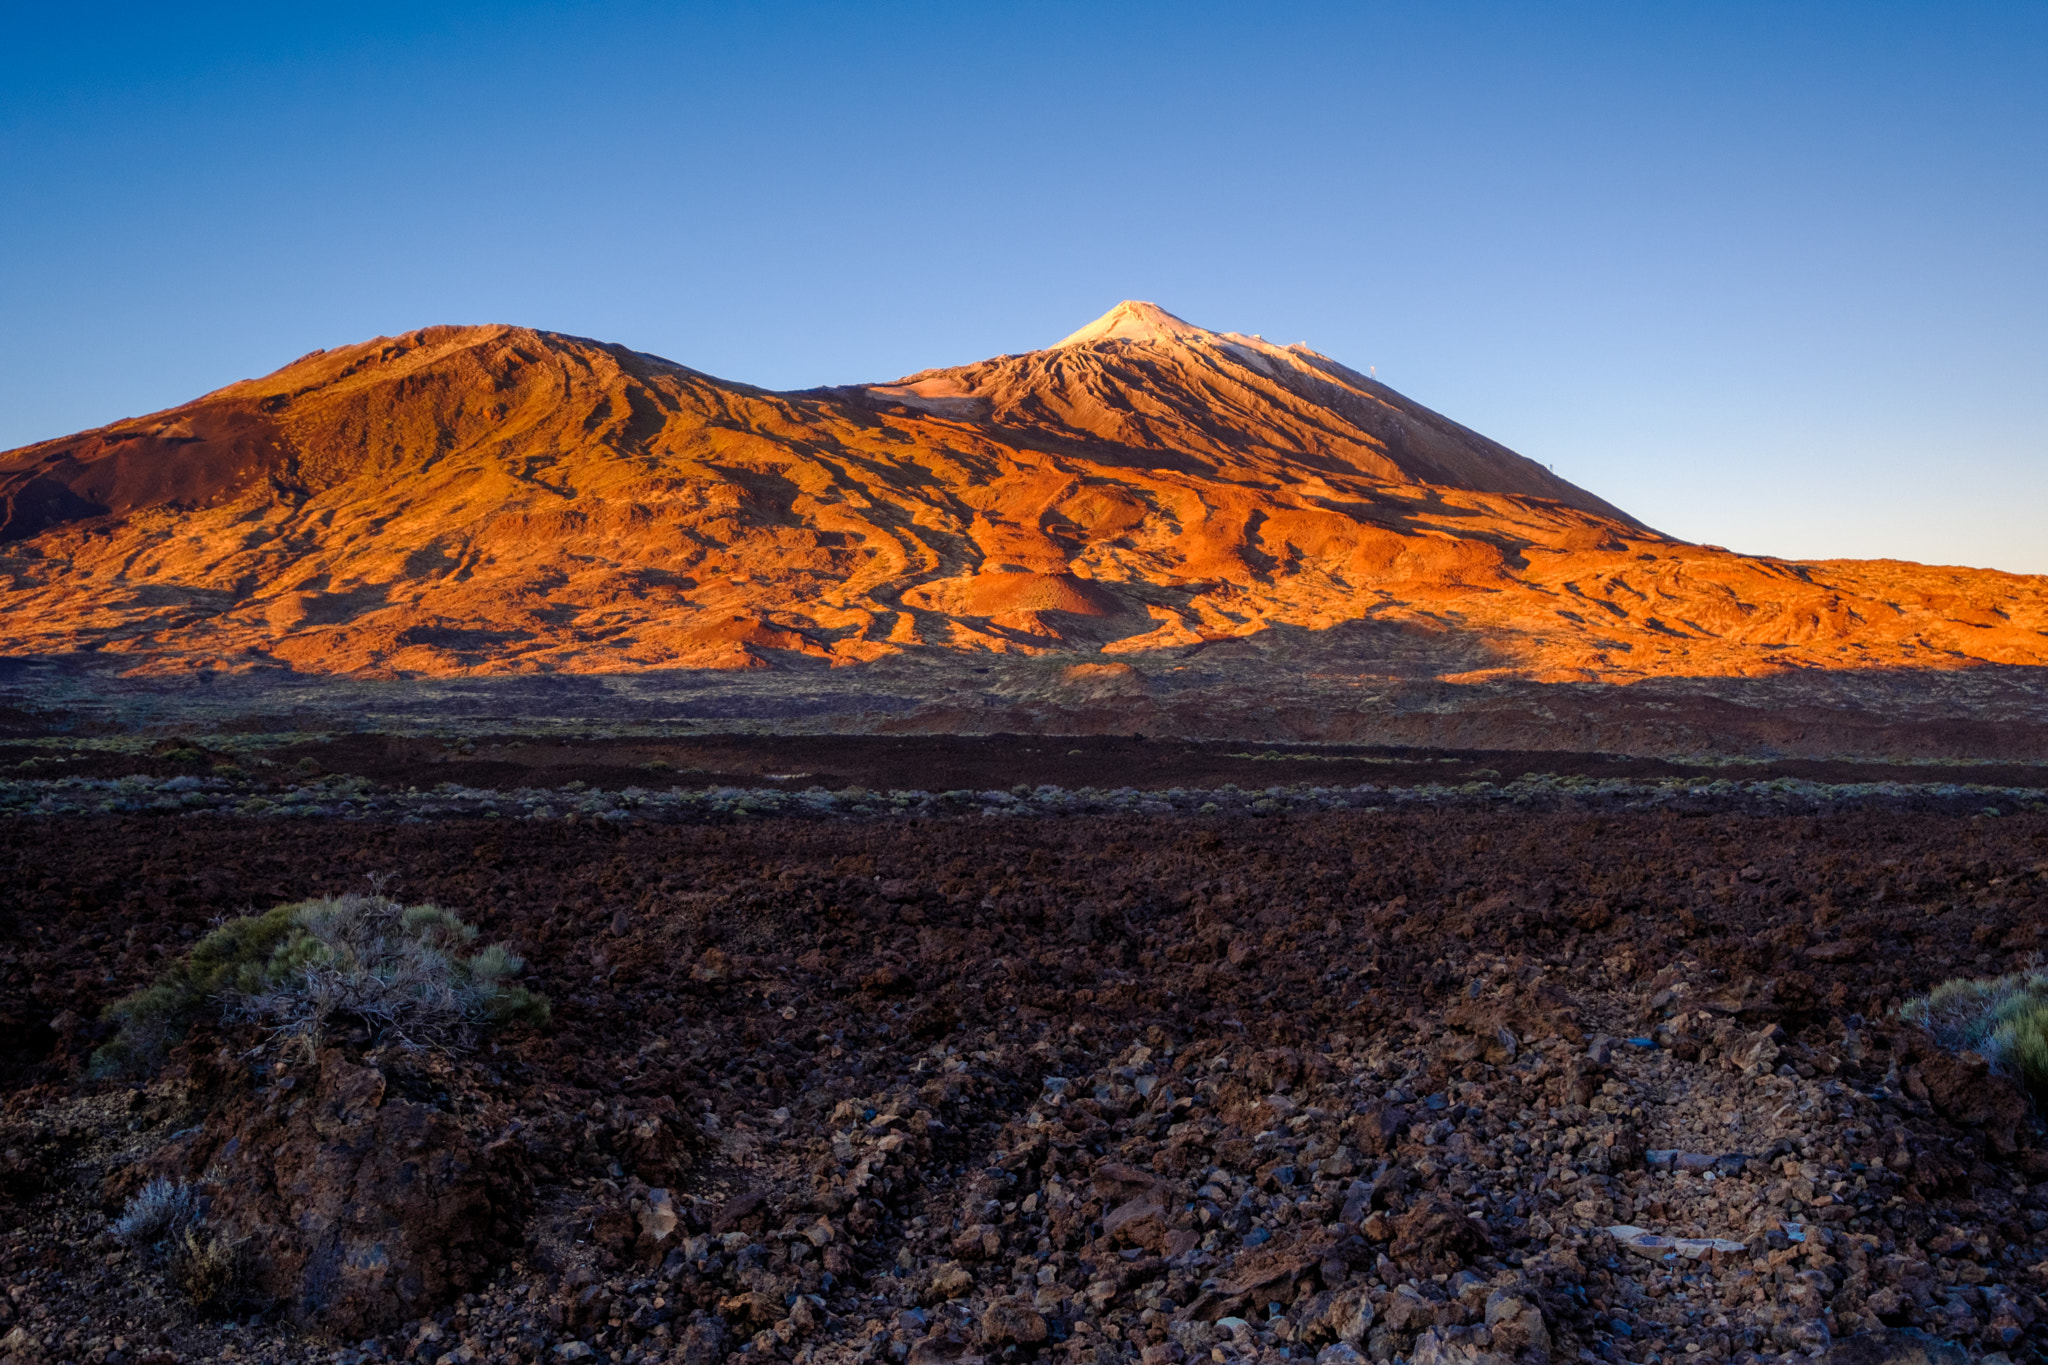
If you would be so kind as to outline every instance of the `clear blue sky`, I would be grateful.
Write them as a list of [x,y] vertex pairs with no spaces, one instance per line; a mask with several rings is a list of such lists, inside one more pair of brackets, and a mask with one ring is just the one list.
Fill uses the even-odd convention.
[[1890,556],[2048,573],[2048,3],[1380,4],[519,4],[6,7],[0,33],[0,449],[178,403],[306,352],[436,322],[510,321],[617,341],[721,375],[780,388],[871,379],[1047,344],[1125,297],[1152,299],[1202,325],[1307,342],[1533,457],[1675,535],[1783,557]]

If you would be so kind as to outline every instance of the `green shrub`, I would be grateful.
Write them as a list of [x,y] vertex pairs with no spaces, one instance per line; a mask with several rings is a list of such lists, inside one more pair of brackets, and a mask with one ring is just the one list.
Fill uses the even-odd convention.
[[363,1026],[376,1038],[410,1045],[467,1046],[479,1031],[515,1021],[545,1023],[548,1002],[514,982],[525,964],[500,943],[471,952],[478,931],[449,912],[432,905],[407,906],[382,895],[347,895],[280,906],[264,914],[226,921],[199,941],[188,955],[147,987],[109,1006],[105,1017],[119,1025],[117,1036],[94,1056],[95,1074],[138,1074],[154,1069],[165,1051],[202,1016],[267,1024],[277,1038],[315,1048],[334,1023]]
[[261,992],[269,983],[265,969],[277,948],[291,932],[295,907],[287,904],[260,916],[241,917],[225,922],[198,941],[190,952],[145,988],[111,1004],[103,1017],[120,1026],[115,1038],[93,1055],[94,1074],[137,1074],[153,1070],[168,1047],[182,1037],[196,1019],[219,999]]
[[1977,980],[1954,979],[1941,984],[1927,995],[1908,1002],[1899,1010],[1902,1017],[1926,1030],[1940,1045],[1954,1051],[1973,1051],[1984,1057],[1994,1070],[2019,1082],[2038,1103],[2048,1099],[2048,973],[2039,971]]

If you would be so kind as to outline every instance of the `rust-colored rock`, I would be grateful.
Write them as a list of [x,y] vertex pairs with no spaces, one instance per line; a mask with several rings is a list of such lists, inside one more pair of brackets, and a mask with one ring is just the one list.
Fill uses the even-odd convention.
[[1431,1194],[1417,1203],[1395,1221],[1395,1235],[1390,1254],[1395,1261],[1427,1274],[1449,1273],[1492,1249],[1491,1233],[1481,1221],[1470,1216],[1441,1195]]
[[[1194,327],[1149,304],[1126,304],[1056,346],[876,385],[771,394],[617,346],[508,326],[435,327],[314,355],[169,411],[0,454],[0,653],[93,654],[139,673],[267,669],[377,677],[793,667],[871,663],[912,649],[1169,659],[1282,627],[1318,635],[1345,628],[1344,672],[1362,678],[1570,682],[2048,663],[2048,579],[1882,561],[1791,563],[1673,541],[1528,460],[1310,349]],[[1109,704],[1146,691],[1137,673],[1067,673],[1062,685]]]
[[1391,1151],[1410,1122],[1409,1113],[1400,1106],[1375,1103],[1346,1123],[1344,1131],[1346,1139],[1367,1155],[1377,1157]]
[[1103,1236],[1110,1241],[1159,1253],[1164,1250],[1172,1228],[1176,1192],[1170,1184],[1149,1173],[1121,1163],[1106,1163],[1095,1171],[1091,1185],[1107,1206],[1102,1219]]
[[1952,1121],[1982,1130],[1998,1152],[2009,1154],[2017,1150],[2017,1131],[2033,1111],[2026,1095],[2014,1080],[1992,1072],[1985,1058],[1974,1052],[1950,1053],[1928,1039],[1916,1037],[1917,1072],[1929,1100]]
[[1292,1301],[1301,1281],[1321,1276],[1325,1261],[1337,1251],[1343,1238],[1321,1229],[1273,1242],[1240,1255],[1228,1274],[1221,1277],[1188,1307],[1189,1316],[1211,1321],[1224,1316],[1255,1310],[1271,1300]]
[[984,1311],[980,1323],[981,1341],[992,1346],[1012,1345],[1028,1347],[1044,1342],[1050,1333],[1046,1318],[1025,1300],[1004,1297],[991,1303]]
[[208,1229],[242,1242],[255,1296],[279,1302],[295,1321],[348,1338],[386,1329],[477,1285],[518,1246],[526,1180],[512,1144],[489,1145],[475,1123],[396,1092],[385,1070],[330,1048],[313,1067],[287,1074],[277,1085],[237,1096],[210,1113],[200,1133],[168,1150],[164,1159],[209,1196]]

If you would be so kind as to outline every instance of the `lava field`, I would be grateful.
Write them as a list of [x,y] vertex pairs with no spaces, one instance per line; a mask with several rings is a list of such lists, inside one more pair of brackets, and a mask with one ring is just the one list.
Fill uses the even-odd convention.
[[[1898,1005],[1947,977],[2006,973],[2036,960],[2048,907],[2048,817],[1864,807],[1853,811],[1436,808],[990,819],[975,814],[709,823],[271,820],[230,815],[9,815],[0,830],[0,1358],[37,1362],[308,1361],[960,1362],[1607,1361],[1804,1358],[1903,1341],[2032,1360],[2048,1340],[2048,1139],[2018,1088],[1900,1023]],[[89,1078],[105,1005],[148,981],[220,918],[370,885],[454,910],[518,951],[554,1015],[466,1053],[408,1052],[357,1032],[287,1059],[235,1026],[202,1026],[146,1081]],[[242,1249],[256,1263],[373,1232],[389,1276],[356,1258],[312,1288],[196,1309],[111,1225],[148,1178],[188,1178],[214,1208],[271,1209],[275,1233]],[[353,1210],[314,1229],[309,1208]]]

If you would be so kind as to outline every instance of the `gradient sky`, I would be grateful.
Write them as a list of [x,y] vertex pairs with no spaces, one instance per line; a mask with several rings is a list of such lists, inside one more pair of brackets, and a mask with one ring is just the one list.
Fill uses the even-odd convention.
[[621,342],[723,376],[779,388],[874,379],[1046,345],[1125,298],[1151,299],[1201,325],[1308,343],[1538,460],[1671,534],[1780,557],[1887,556],[2048,574],[2048,3],[1152,4],[517,4],[6,8],[0,35],[0,449],[176,404],[309,351],[438,322],[513,322]]

